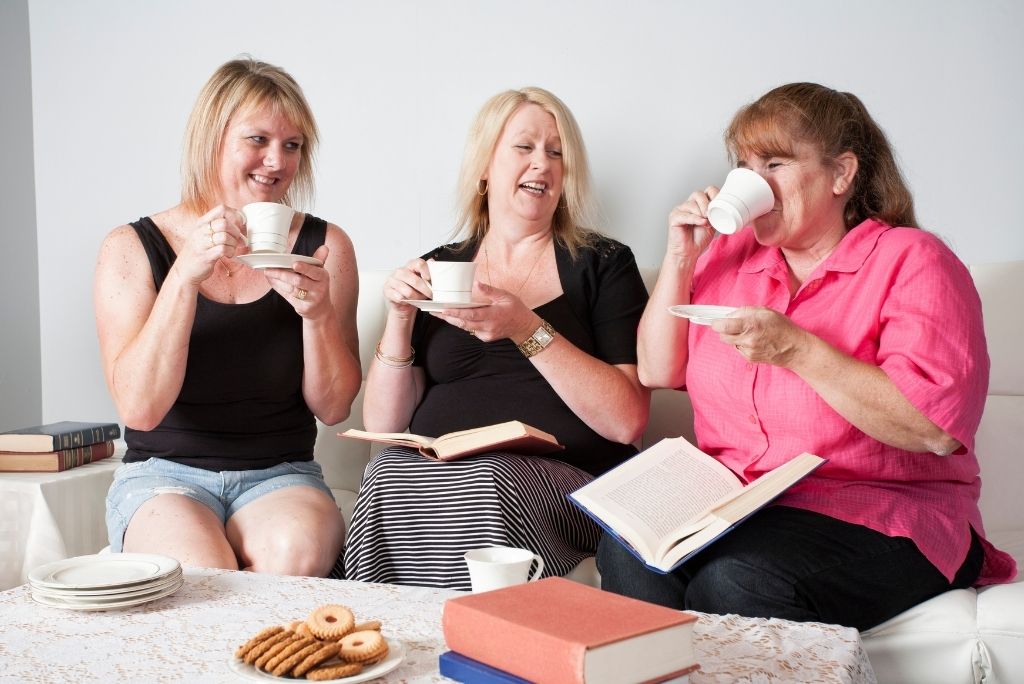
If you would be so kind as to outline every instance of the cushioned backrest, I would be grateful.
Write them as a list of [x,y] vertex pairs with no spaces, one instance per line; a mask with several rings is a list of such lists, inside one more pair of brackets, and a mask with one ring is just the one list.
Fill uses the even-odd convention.
[[[349,428],[363,428],[362,405],[362,388],[354,401],[350,417],[338,425],[328,426],[318,423],[318,436],[315,448],[316,459],[322,466],[327,484],[333,489],[358,490],[363,472],[371,454],[373,443],[356,440],[337,438],[337,433]],[[357,317],[361,363],[364,378],[383,330],[387,309],[382,293],[384,283],[390,274],[391,270],[362,270],[359,274],[359,291]]]
[[1020,494],[1024,483],[1024,364],[1020,352],[1024,336],[1024,261],[973,265],[970,269],[981,298],[987,341],[991,363],[990,385],[985,410],[977,436],[976,450],[981,467],[982,479],[981,511],[988,532],[1020,527],[1024,518],[1024,497]]

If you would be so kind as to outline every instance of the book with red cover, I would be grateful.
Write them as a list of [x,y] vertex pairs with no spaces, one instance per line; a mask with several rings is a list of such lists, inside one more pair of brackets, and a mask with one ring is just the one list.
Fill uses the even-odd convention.
[[60,472],[89,463],[108,458],[113,455],[115,448],[114,441],[106,441],[86,446],[50,452],[0,452],[0,472]]
[[0,451],[21,452],[53,452],[80,447],[117,439],[121,436],[119,424],[113,423],[98,423],[64,421],[44,425],[17,429],[0,433]]
[[692,638],[694,615],[596,589],[564,578],[554,577],[511,587],[449,599],[445,604],[441,623],[448,649],[504,672],[538,683],[612,684],[624,681],[643,682],[662,681],[683,675],[696,667]]

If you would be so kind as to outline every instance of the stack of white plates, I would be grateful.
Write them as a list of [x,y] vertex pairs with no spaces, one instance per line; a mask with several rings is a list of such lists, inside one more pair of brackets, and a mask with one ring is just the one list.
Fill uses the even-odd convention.
[[48,606],[87,611],[106,610],[135,606],[171,595],[180,588],[184,581],[180,564],[173,558],[157,555],[133,553],[85,555],[84,556],[57,561],[37,568],[30,572],[29,579],[33,600]]

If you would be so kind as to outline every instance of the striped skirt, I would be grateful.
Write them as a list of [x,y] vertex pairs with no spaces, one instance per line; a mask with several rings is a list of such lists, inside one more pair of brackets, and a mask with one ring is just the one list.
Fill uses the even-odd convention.
[[601,530],[565,496],[590,481],[592,476],[572,466],[554,460],[503,453],[486,454],[452,462],[432,461],[407,448],[391,447],[381,452],[367,467],[356,504],[344,554],[345,576],[353,580],[470,590],[470,582],[463,554],[470,549],[496,545],[528,548],[545,560],[544,576],[568,574],[581,560],[595,553]]

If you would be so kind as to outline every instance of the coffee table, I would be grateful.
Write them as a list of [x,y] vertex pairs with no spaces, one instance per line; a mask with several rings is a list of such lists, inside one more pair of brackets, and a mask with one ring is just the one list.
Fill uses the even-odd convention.
[[[445,649],[440,623],[443,604],[455,591],[296,577],[279,577],[245,572],[186,568],[184,586],[173,596],[134,608],[99,612],[76,612],[35,604],[27,584],[0,593],[0,682],[142,682],[171,681],[243,683],[229,665],[234,649],[262,627],[304,617],[314,608],[327,602],[349,605],[358,619],[382,619],[385,636],[402,641],[406,650],[405,661],[384,679],[409,682],[446,682],[438,673],[437,658]],[[735,682],[874,682],[874,676],[856,630],[832,625],[699,614],[695,645],[702,670],[691,675],[692,684]]]

